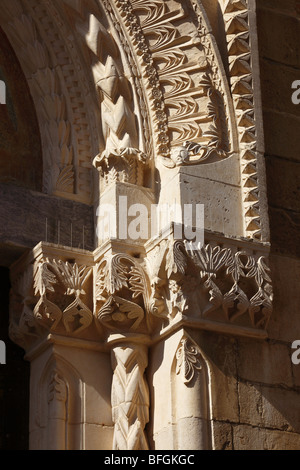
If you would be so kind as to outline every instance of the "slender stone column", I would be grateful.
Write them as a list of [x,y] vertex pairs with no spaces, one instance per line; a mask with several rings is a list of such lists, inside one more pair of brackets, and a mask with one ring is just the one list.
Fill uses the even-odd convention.
[[114,372],[112,384],[112,391],[111,395],[113,420],[115,425],[113,445],[113,450],[148,450],[148,444],[145,431],[145,427],[149,420],[149,394],[148,385],[144,373],[148,363],[148,355],[147,346],[131,342],[127,344],[117,344],[112,350],[112,364]]

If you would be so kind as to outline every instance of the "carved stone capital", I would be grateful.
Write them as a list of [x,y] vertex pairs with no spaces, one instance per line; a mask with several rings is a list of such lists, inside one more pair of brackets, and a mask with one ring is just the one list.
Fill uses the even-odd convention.
[[95,317],[105,328],[109,332],[136,333],[141,333],[148,334],[151,330],[151,320],[149,316],[150,288],[150,284],[148,276],[140,260],[138,260],[129,255],[124,254],[106,255],[96,264],[95,273]]
[[52,332],[68,336],[83,337],[89,337],[88,331],[93,321],[92,304],[93,270],[93,259],[90,253],[79,250],[57,248],[52,245],[41,243],[27,256],[22,258],[11,268],[12,287],[10,313],[10,338],[26,350],[39,339]]
[[175,240],[171,237],[167,240],[161,240],[148,251],[148,260],[151,267],[152,290],[151,295],[152,313],[164,321],[170,324],[177,320],[191,322],[195,324],[208,321],[211,328],[221,326],[234,326],[237,333],[244,333],[253,331],[262,332],[266,330],[272,311],[272,282],[268,265],[268,248],[264,246],[243,242],[236,243],[230,239],[214,237],[207,234],[205,244],[198,247],[186,240]]

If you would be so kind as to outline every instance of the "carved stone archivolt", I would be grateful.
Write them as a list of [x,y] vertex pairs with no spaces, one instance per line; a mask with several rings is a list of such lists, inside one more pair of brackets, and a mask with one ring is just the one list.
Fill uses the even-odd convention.
[[195,11],[196,23],[199,18],[199,25],[188,35],[182,34],[181,25],[187,15],[187,6],[182,2],[156,1],[146,2],[136,0],[132,1],[116,1],[116,6],[135,47],[146,82],[148,83],[151,115],[155,127],[157,152],[166,166],[171,167],[212,161],[225,158],[230,152],[230,133],[226,119],[227,99],[225,87],[221,77],[225,74],[220,69],[221,61],[208,33],[208,28],[196,2],[191,5]]
[[35,104],[40,130],[43,152],[43,188],[44,192],[89,203],[92,199],[91,186],[91,173],[92,167],[91,156],[95,151],[95,115],[94,111],[96,107],[91,97],[91,91],[87,83],[82,61],[74,45],[74,40],[66,21],[62,17],[59,4],[52,2],[25,1],[13,0],[2,4],[1,24],[16,53],[26,77]]

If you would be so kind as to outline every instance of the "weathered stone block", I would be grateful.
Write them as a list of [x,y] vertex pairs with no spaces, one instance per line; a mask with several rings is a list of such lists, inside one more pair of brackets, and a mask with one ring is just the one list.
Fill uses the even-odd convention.
[[212,429],[213,445],[213,449],[216,450],[231,450],[233,449],[232,442],[232,429],[231,424],[225,422],[213,421],[212,422]]
[[[299,153],[295,150],[299,148],[300,140],[300,133],[294,131],[299,125],[299,120],[298,116],[273,111],[268,109],[263,109],[264,121],[264,130],[266,137],[265,146],[266,144],[266,155],[273,155],[283,157],[295,161],[299,161]],[[289,83],[287,87],[291,87]]]
[[300,53],[298,38],[300,33],[300,25],[296,16],[285,16],[283,22],[280,12],[265,8],[262,7],[265,5],[259,5],[258,12],[258,24],[260,51],[262,57],[266,57],[275,61],[295,67],[299,67]]
[[291,370],[290,351],[288,346],[277,343],[263,342],[254,341],[247,339],[239,339],[238,342],[237,368],[238,372],[238,376],[248,381],[259,382],[267,384],[284,384],[288,386],[292,386],[293,382]]
[[297,450],[300,445],[300,434],[292,433],[281,431],[264,429],[245,425],[233,426],[233,440],[234,450]]

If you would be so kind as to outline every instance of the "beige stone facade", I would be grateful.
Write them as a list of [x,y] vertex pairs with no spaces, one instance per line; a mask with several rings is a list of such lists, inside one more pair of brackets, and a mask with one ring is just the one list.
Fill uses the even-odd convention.
[[[300,11],[296,1],[278,3],[261,0],[2,0],[0,20],[0,79],[5,86],[5,103],[0,105],[0,188],[1,200],[0,265],[2,310],[10,322],[0,330],[9,347],[5,365],[0,366],[3,413],[12,418],[12,411],[3,412],[7,393],[13,383],[10,369],[11,351],[22,351],[21,370],[29,363],[28,418],[23,420],[24,446],[32,450],[283,450],[300,448],[300,423],[299,366],[292,359],[292,342],[299,340],[299,192],[297,106],[291,101],[293,81],[300,79],[297,37]],[[0,429],[0,446],[15,447],[4,435]]]

